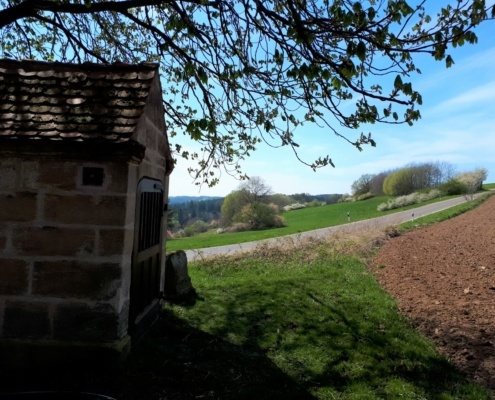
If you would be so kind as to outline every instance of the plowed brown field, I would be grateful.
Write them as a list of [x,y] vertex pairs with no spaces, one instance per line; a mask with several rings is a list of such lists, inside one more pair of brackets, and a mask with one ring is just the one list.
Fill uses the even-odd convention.
[[476,208],[459,216],[431,226],[406,233],[385,243],[374,260],[373,268],[380,283],[397,301],[400,309],[422,333],[433,340],[441,352],[477,381],[495,391],[495,195]]

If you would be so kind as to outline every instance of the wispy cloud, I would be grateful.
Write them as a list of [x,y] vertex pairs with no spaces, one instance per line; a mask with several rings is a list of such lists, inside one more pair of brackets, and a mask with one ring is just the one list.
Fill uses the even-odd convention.
[[459,95],[441,102],[438,106],[431,108],[427,113],[451,112],[479,106],[479,104],[490,107],[493,111],[493,105],[495,101],[495,81],[491,81],[478,86],[464,92]]

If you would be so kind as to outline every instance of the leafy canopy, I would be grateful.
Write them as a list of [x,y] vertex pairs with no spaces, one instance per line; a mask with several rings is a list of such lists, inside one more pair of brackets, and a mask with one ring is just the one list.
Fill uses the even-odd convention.
[[[483,0],[464,0],[446,1],[436,16],[430,17],[424,8],[427,1],[383,0],[104,0],[0,0],[0,56],[19,59],[28,58],[74,62],[94,61],[103,63],[153,61],[161,63],[163,92],[168,133],[176,143],[175,150],[184,157],[198,160],[198,167],[190,171],[201,182],[214,186],[222,169],[243,179],[239,162],[251,153],[262,140],[275,147],[290,146],[298,159],[314,169],[334,163],[327,154],[310,161],[301,160],[297,153],[296,128],[305,123],[313,123],[324,127],[360,149],[363,144],[376,145],[370,134],[362,132],[353,140],[346,136],[346,129],[358,130],[366,123],[411,124],[420,117],[421,96],[410,83],[410,76],[421,71],[415,66],[414,54],[425,53],[452,66],[453,60],[447,52],[448,48],[477,42],[472,28],[494,15]],[[190,153],[180,146],[180,134],[188,135],[202,145],[200,153]]]

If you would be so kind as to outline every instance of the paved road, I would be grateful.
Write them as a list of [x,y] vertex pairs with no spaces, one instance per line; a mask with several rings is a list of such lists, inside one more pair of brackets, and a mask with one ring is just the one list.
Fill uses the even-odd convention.
[[191,250],[187,250],[186,254],[189,261],[196,261],[210,256],[224,254],[231,254],[239,252],[245,252],[254,249],[258,244],[265,243],[275,243],[283,238],[290,238],[297,239],[307,237],[324,237],[335,232],[349,232],[366,228],[383,228],[401,223],[430,214],[438,212],[462,203],[466,202],[465,197],[459,197],[439,202],[430,204],[410,210],[391,214],[381,217],[359,221],[331,227],[314,230],[286,236],[282,237],[250,242],[214,247]]

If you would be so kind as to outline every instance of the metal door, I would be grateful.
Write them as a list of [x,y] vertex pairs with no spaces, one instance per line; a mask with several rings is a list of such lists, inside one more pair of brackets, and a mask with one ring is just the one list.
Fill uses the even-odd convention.
[[129,330],[131,334],[137,330],[137,326],[160,296],[161,265],[162,253],[162,222],[164,202],[164,191],[162,182],[150,179],[144,179],[139,182],[136,195],[136,209],[135,236],[131,277]]

